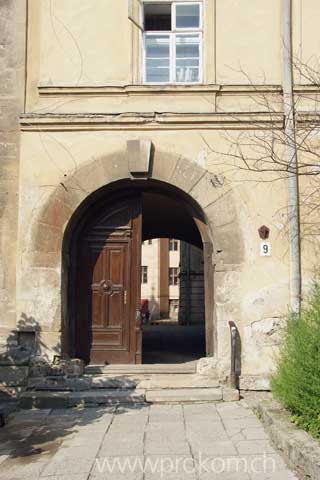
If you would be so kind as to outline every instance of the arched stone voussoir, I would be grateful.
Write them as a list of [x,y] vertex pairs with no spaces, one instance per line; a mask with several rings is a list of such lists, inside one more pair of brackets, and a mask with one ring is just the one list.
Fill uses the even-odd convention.
[[127,153],[125,151],[116,152],[107,155],[94,158],[91,162],[87,163],[79,168],[66,182],[66,188],[76,189],[81,191],[85,194],[88,195],[110,183],[114,182],[118,180],[125,179],[130,177],[128,163]]
[[162,181],[181,189],[186,193],[189,193],[190,191],[201,178],[206,174],[206,170],[192,161],[175,153],[155,150],[151,175],[151,179]]
[[[77,207],[86,196],[83,192],[76,191],[71,189],[67,189],[65,185],[59,185],[53,193],[49,197],[47,201],[43,206],[33,224],[32,229],[31,242],[28,248],[32,254],[30,260],[31,264],[37,265],[38,267],[45,266],[49,256],[51,266],[58,265],[60,261],[61,255],[64,231],[74,212]],[[43,265],[40,264],[43,258]]]
[[195,184],[189,193],[192,198],[204,209],[208,207],[212,204],[216,202],[221,198],[226,195],[227,195],[232,191],[230,186],[228,185],[223,176],[212,173],[206,171],[205,175],[202,176]]
[[181,156],[175,153],[170,152],[166,152],[156,149],[155,150],[153,156],[151,174],[151,178],[168,183],[170,183],[170,180],[175,170],[177,164]]
[[74,202],[71,198],[73,193],[67,191],[61,184],[49,198],[49,201],[43,206],[40,212],[38,219],[39,223],[52,226],[58,228],[62,228],[64,224],[68,221],[73,212]]
[[116,153],[96,158],[80,167],[74,174],[64,178],[51,195],[41,210],[33,226],[32,243],[31,249],[40,252],[55,252],[60,254],[63,236],[67,225],[79,206],[94,192],[109,184],[118,180],[129,178],[128,163],[126,152],[116,152]]
[[194,162],[182,157],[178,161],[171,177],[169,181],[173,185],[187,193],[189,193],[200,180],[200,179],[206,175],[206,170]]
[[36,222],[34,225],[33,241],[30,247],[30,252],[38,252],[49,254],[53,254],[57,255],[57,259],[60,256],[62,245],[63,232],[61,227],[53,225],[49,225],[41,222]]
[[241,227],[237,211],[236,200],[232,190],[228,190],[224,195],[220,195],[217,199],[204,208],[204,212],[211,231],[214,231],[214,247],[216,254],[218,253],[219,260],[224,264],[233,265],[237,264],[240,265],[244,259],[244,244]]

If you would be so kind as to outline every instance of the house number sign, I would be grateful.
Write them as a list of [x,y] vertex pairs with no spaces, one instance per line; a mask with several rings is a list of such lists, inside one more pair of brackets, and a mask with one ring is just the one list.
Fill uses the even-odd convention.
[[261,241],[260,248],[260,256],[266,257],[270,257],[271,255],[271,246],[270,242],[264,242],[266,241],[262,242]]

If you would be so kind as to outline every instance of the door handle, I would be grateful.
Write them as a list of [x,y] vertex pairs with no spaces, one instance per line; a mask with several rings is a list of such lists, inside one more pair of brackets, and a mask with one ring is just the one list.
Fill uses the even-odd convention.
[[127,302],[127,290],[125,290],[124,293],[124,303],[126,306]]

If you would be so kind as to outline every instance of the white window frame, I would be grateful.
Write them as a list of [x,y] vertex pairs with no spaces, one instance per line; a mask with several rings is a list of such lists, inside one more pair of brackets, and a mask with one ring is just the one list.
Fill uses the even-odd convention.
[[[202,10],[203,5],[202,2],[196,1],[189,2],[173,0],[172,3],[172,8],[171,12],[172,18],[172,32],[189,32],[187,33],[194,32],[202,32],[203,28],[203,8]],[[190,28],[178,28],[176,25],[176,8],[178,5],[181,6],[187,6],[191,4],[192,5],[199,5],[199,27],[197,28],[194,27]]]
[[[172,22],[171,31],[143,31],[142,38],[143,47],[142,64],[142,75],[143,83],[149,85],[189,85],[202,84],[204,72],[203,71],[203,27],[204,23],[203,14],[203,1],[186,1],[172,0],[164,3],[171,3],[171,14]],[[191,82],[180,82],[176,81],[176,35],[189,36],[193,34],[199,36],[199,80]],[[163,36],[169,36],[169,80],[165,82],[148,82],[146,78],[146,37],[155,36]],[[176,28],[176,5],[199,5],[199,28]],[[144,27],[144,6],[151,3],[163,3],[152,0],[144,0],[142,4],[142,23]]]
[[172,238],[170,238],[169,241],[169,251],[174,252],[178,252],[179,250],[179,240]]
[[[143,83],[150,85],[163,85],[173,83],[171,82],[172,74],[172,63],[173,51],[172,53],[173,47],[171,35],[171,32],[157,31],[150,31],[146,36],[144,31],[143,36]],[[169,37],[169,81],[167,82],[147,82],[146,77],[146,38],[147,36],[149,37],[154,36],[158,37],[160,36]]]
[[[169,286],[179,286],[179,273],[180,275],[179,269],[178,267],[169,267]],[[173,283],[171,283],[171,280],[173,280]],[[171,274],[172,272],[172,276]],[[176,280],[176,284],[175,282]]]
[[[145,285],[148,284],[148,266],[146,265],[142,265],[141,268],[141,284]],[[144,281],[144,276],[146,277],[146,281]]]

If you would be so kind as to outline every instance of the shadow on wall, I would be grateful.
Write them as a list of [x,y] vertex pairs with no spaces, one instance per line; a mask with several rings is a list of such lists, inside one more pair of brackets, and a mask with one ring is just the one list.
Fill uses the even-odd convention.
[[[23,312],[15,328],[8,337],[5,345],[0,352],[0,361],[1,365],[24,365],[29,363],[30,358],[41,354],[43,358],[43,354],[48,349],[46,344],[42,341],[41,337],[42,329],[40,325],[32,316],[28,316]],[[60,353],[60,345],[58,344],[52,349],[58,356]]]
[[49,350],[60,357],[61,347],[59,343],[49,349],[48,345],[42,341],[42,329],[39,323],[31,316],[22,313],[16,327],[8,337],[3,351],[0,351],[0,364],[15,365],[30,365],[30,359],[41,356],[44,362],[45,360],[50,363],[49,356],[45,353]]
[[[41,364],[43,371],[49,370],[52,361],[43,353],[48,350],[47,346],[42,340],[42,328],[34,318],[22,313],[21,317],[18,322],[15,329],[11,331],[4,344],[0,348],[0,400],[3,401],[15,397],[18,390],[22,388],[26,388],[29,374],[31,369],[37,365]],[[58,357],[60,354],[60,346],[58,343],[52,350]]]

